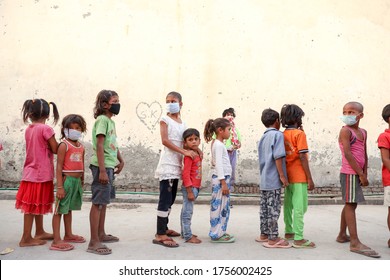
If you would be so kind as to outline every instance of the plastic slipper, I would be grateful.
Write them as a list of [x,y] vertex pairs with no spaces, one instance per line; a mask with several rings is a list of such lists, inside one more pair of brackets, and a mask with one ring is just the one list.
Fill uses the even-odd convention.
[[302,244],[297,244],[293,243],[292,246],[293,247],[299,249],[312,249],[317,247],[314,245],[310,245],[313,243],[309,240],[307,240]]
[[64,238],[64,241],[72,243],[84,243],[86,242],[85,238],[81,236],[75,235],[73,238],[67,239]]
[[167,230],[166,233],[167,236],[170,237],[177,237],[181,235],[177,232],[173,230]]
[[103,239],[102,241],[101,239],[101,242],[108,243],[118,242],[119,240],[119,238],[110,234],[107,234]]
[[96,248],[89,248],[88,247],[87,252],[96,254],[101,255],[107,255],[112,253],[112,250],[106,246],[105,245],[101,245],[103,246],[100,246]]
[[216,243],[233,243],[235,240],[235,238],[231,236],[224,234],[226,235],[224,235],[219,238],[215,239],[211,239],[211,242]]
[[283,239],[280,239],[279,241],[274,244],[269,244],[269,242],[264,242],[262,245],[267,248],[291,248],[292,246],[289,242]]
[[172,239],[170,238],[168,239],[161,240],[153,239],[153,244],[155,244],[170,248],[175,248],[180,246]]
[[68,243],[61,243],[57,244],[52,244],[49,249],[51,250],[62,251],[69,251],[75,248],[74,247],[74,246]]
[[14,249],[12,248],[6,247],[8,248],[6,248],[2,251],[1,251],[0,255],[5,255],[10,253],[14,251]]
[[379,258],[381,257],[377,252],[370,248],[365,248],[367,249],[353,250],[351,249],[350,251],[354,253],[360,254],[365,256],[375,258]]

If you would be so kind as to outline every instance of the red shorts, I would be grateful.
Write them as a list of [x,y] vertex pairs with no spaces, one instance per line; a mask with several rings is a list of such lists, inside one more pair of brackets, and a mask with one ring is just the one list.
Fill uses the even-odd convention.
[[15,209],[20,209],[23,213],[27,214],[40,215],[51,213],[53,212],[52,207],[54,200],[54,186],[53,181],[43,182],[35,182],[21,181],[16,197]]

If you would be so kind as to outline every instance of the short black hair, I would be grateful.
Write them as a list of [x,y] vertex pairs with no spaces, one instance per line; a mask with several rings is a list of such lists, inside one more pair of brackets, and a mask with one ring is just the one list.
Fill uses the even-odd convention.
[[287,127],[291,125],[293,125],[297,123],[298,127],[302,125],[302,118],[305,114],[303,110],[298,106],[294,104],[286,104],[282,107],[280,117],[281,115],[281,123],[283,127]]
[[279,119],[279,113],[276,111],[270,108],[266,109],[262,112],[261,120],[265,127],[269,127],[275,123],[275,121]]
[[222,114],[222,117],[224,117],[228,114],[230,114],[235,118],[236,116],[234,108],[227,108],[229,109],[225,109]]
[[183,133],[183,139],[184,141],[189,137],[193,135],[198,136],[196,137],[200,138],[200,134],[198,130],[194,128],[190,128],[186,129]]
[[390,111],[390,104],[389,104],[385,106],[382,111],[382,117],[384,120],[385,121],[388,123],[389,123]]

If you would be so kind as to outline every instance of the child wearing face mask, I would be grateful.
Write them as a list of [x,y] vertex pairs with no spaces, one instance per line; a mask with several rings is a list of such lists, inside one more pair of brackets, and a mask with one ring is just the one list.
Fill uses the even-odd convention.
[[[336,239],[337,242],[342,243],[350,242],[350,251],[370,257],[377,258],[381,256],[372,249],[360,242],[357,232],[356,213],[357,204],[365,201],[361,186],[368,186],[367,171],[367,151],[366,147],[367,131],[359,127],[360,120],[363,118],[363,106],[358,102],[349,102],[343,106],[343,115],[341,119],[346,125],[341,128],[338,139],[340,148],[342,155],[342,164],[340,172],[340,180],[342,193],[342,197],[345,203],[344,207],[341,214],[340,231]],[[347,227],[349,232],[349,237],[346,233]]]
[[160,119],[160,129],[161,141],[165,148],[161,153],[158,165],[154,176],[159,179],[160,191],[157,215],[157,231],[153,240],[153,244],[161,245],[170,248],[174,248],[180,246],[170,237],[176,237],[181,235],[177,232],[168,228],[168,220],[171,209],[176,197],[178,182],[182,175],[182,167],[183,155],[193,158],[199,154],[194,151],[183,149],[183,140],[182,136],[187,127],[185,123],[181,118],[180,112],[182,105],[182,98],[180,94],[176,92],[170,92],[166,97],[166,106],[167,114]]
[[[71,243],[83,243],[87,240],[83,237],[72,233],[72,210],[81,210],[83,190],[82,187],[84,183],[84,159],[85,151],[84,146],[78,141],[86,130],[86,122],[81,115],[71,114],[64,117],[61,127],[61,142],[58,147],[57,154],[57,161],[56,174],[57,182],[56,203],[55,212],[53,216],[52,223],[54,239],[50,247],[51,250],[64,251],[72,250],[74,247]],[[64,214],[64,225],[65,231],[64,238],[61,240],[60,231],[61,218]]]

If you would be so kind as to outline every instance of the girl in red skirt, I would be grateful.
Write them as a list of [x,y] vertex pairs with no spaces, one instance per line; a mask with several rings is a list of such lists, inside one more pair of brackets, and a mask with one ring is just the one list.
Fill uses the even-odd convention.
[[[54,185],[53,187],[54,171],[53,154],[56,154],[58,145],[53,128],[45,124],[50,114],[50,110],[49,103],[41,99],[26,100],[22,109],[23,122],[31,122],[25,132],[26,150],[26,157],[24,165],[22,179],[16,197],[15,209],[20,209],[24,214],[24,219],[23,234],[19,244],[20,247],[41,245],[45,244],[47,239],[52,239],[53,235],[44,231],[43,224],[43,214],[52,213],[52,207],[54,200]],[[58,110],[55,104],[50,102],[53,107],[54,121],[55,125],[59,118]],[[31,236],[34,219],[36,228],[35,237]]]

